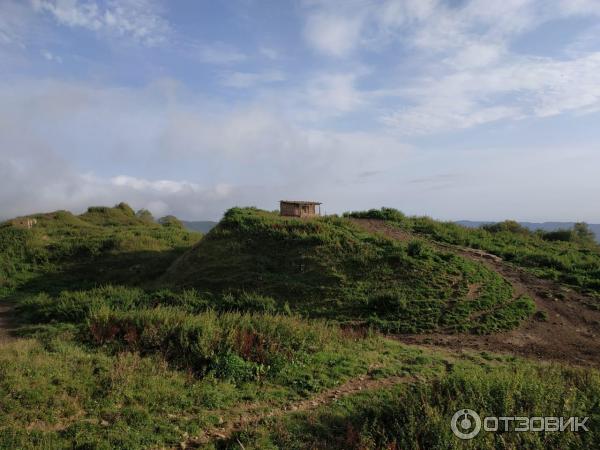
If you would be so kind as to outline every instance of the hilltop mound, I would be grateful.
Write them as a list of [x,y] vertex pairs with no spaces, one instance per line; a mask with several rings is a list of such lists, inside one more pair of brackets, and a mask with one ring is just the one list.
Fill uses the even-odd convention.
[[233,208],[226,213],[222,221],[196,245],[177,260],[160,280],[166,286],[189,287],[212,292],[245,291],[274,297],[279,304],[314,317],[327,317],[346,322],[370,323],[388,331],[415,332],[430,330],[488,332],[514,327],[532,311],[532,303],[526,299],[515,299],[510,284],[482,265],[436,249],[419,240],[400,242],[366,232],[344,218],[328,217],[306,220],[285,217],[252,208]]
[[121,282],[133,284],[159,276],[177,256],[200,238],[200,234],[186,231],[180,226],[172,226],[172,220],[160,224],[148,219],[148,213],[136,214],[125,202],[113,207],[90,207],[86,213],[77,216],[67,211],[59,211],[16,218],[0,224],[0,292],[9,291],[25,283],[35,282],[46,282],[56,288],[66,284],[70,287],[101,282]]

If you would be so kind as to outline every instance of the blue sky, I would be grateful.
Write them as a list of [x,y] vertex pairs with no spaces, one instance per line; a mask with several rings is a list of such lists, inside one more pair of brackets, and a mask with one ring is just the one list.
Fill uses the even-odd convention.
[[172,213],[187,219],[217,219],[228,207],[247,204],[274,210],[282,197],[321,200],[327,213],[384,206],[443,219],[501,220],[507,218],[532,221],[559,220],[600,222],[600,33],[600,0],[226,0],[119,0],[0,0],[0,218],[55,209],[83,210],[86,206],[127,201],[135,208],[148,208],[157,216]]

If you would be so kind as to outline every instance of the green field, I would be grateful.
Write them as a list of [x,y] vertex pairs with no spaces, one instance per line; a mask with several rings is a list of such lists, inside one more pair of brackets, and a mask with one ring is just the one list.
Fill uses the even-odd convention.
[[[112,208],[96,207],[79,216],[63,211],[19,218],[0,225],[2,302],[14,305],[13,336],[0,344],[0,448],[87,449],[182,448],[324,448],[355,449],[564,448],[583,449],[600,447],[600,434],[594,426],[600,419],[600,373],[595,369],[569,367],[482,352],[453,352],[406,346],[386,334],[427,332],[489,334],[516,328],[534,313],[533,300],[515,295],[510,283],[484,265],[441,249],[429,240],[449,241],[415,226],[422,221],[386,211],[386,220],[415,234],[405,243],[368,233],[345,218],[291,219],[251,208],[234,208],[205,236],[186,231],[172,216],[156,223],[149,215],[122,204]],[[448,423],[456,409],[469,407],[486,415],[589,415],[589,433],[487,433],[465,444],[453,436]],[[549,253],[561,246],[594,258],[596,248],[583,242],[553,242],[531,235],[514,238],[537,242]],[[511,231],[472,231],[500,245]],[[432,222],[443,231],[449,225]]]

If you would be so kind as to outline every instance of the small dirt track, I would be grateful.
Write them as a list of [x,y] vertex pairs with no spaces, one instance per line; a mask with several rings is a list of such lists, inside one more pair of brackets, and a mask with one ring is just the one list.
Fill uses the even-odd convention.
[[256,413],[248,412],[244,417],[240,417],[240,421],[223,423],[221,427],[210,430],[206,432],[201,436],[191,438],[183,443],[183,448],[196,448],[204,445],[217,439],[229,439],[237,432],[244,429],[249,426],[260,422],[266,419],[281,416],[287,413],[294,412],[310,411],[320,406],[334,402],[344,397],[364,391],[380,389],[403,383],[408,383],[417,381],[418,377],[403,377],[395,376],[375,379],[365,375],[349,380],[344,384],[335,388],[329,389],[314,396],[298,402],[290,404],[282,408],[274,409],[269,412]]
[[[467,334],[459,334],[451,335],[439,333],[412,335],[400,335],[395,337],[406,343],[435,347],[445,347],[455,350],[470,349],[502,353],[510,353],[540,360],[557,361],[577,365],[600,367],[600,312],[591,309],[585,305],[585,296],[574,290],[548,280],[540,279],[515,266],[503,261],[499,257],[478,250],[437,243],[430,241],[431,244],[442,250],[456,253],[464,257],[481,263],[498,273],[512,284],[516,295],[526,294],[535,300],[537,310],[546,312],[547,320],[537,320],[534,316],[514,330],[486,336]],[[414,236],[405,231],[399,230],[379,220],[353,219],[353,222],[369,232],[378,233],[394,239],[406,241],[420,236]]]

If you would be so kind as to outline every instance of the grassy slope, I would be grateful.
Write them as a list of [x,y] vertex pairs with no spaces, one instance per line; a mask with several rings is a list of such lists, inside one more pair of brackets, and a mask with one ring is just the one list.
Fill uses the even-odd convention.
[[343,218],[322,218],[308,221],[281,217],[276,214],[249,208],[243,209],[235,208],[227,212],[220,224],[192,249],[177,260],[161,280],[167,286],[186,286],[213,292],[240,290],[271,296],[281,304],[286,301],[292,310],[315,317],[333,318],[339,321],[370,323],[387,331],[416,332],[431,330],[489,332],[513,327],[533,310],[528,299],[513,300],[511,286],[495,273],[476,263],[451,254],[439,252],[419,241],[403,243],[366,233]]
[[[338,385],[350,378],[375,373],[379,376],[400,376],[415,373],[432,377],[444,368],[440,357],[424,355],[422,351],[405,348],[398,343],[375,336],[360,337],[319,321],[305,321],[296,317],[261,313],[207,312],[192,314],[175,307],[140,308],[125,310],[109,301],[136,297],[140,291],[103,287],[95,295],[105,295],[106,303],[67,324],[56,323],[38,329],[37,340],[21,340],[0,346],[0,397],[3,401],[0,411],[0,448],[138,448],[173,446],[218,425],[222,421],[233,422],[241,414],[266,412]],[[64,305],[48,304],[46,309],[62,309]]]
[[[600,447],[600,433],[596,425],[600,422],[600,372],[550,365],[537,365],[518,360],[505,360],[484,355],[470,360],[454,361],[445,376],[410,385],[400,385],[387,389],[355,395],[308,413],[297,413],[249,427],[218,447],[238,449],[237,441],[243,442],[246,449],[270,449],[274,448],[297,449],[424,449],[438,450],[481,449],[575,449],[596,448]],[[472,440],[462,441],[453,436],[449,425],[454,412],[465,408],[473,409],[481,416],[554,417],[588,417],[589,432],[514,432],[494,433],[482,431]]]
[[408,217],[393,209],[381,208],[383,209],[349,213],[350,217],[383,219],[403,229],[426,236],[436,241],[484,250],[497,255],[508,261],[525,268],[538,276],[577,286],[593,295],[600,291],[600,245],[592,242],[549,240],[553,233],[535,233],[520,229],[512,232],[508,229],[504,230],[501,223],[498,231],[494,232],[480,228],[476,229],[468,228],[449,222],[441,222],[425,217]]
[[[104,282],[139,284],[159,276],[179,254],[198,240],[201,235],[189,232],[178,226],[163,226],[137,217],[131,208],[123,203],[113,208],[101,207],[90,208],[86,213],[76,216],[66,211],[62,211],[19,218],[0,224],[0,295],[9,293],[19,287],[34,291],[50,289],[56,291],[64,287],[89,286]],[[36,220],[32,228],[27,227],[27,220]]]
[[[266,413],[359,376],[417,375],[420,383],[353,396],[319,409],[318,413],[287,415],[237,435],[247,448],[305,448],[309,446],[337,448],[460,448],[447,427],[453,408],[464,407],[457,397],[482,412],[582,412],[598,421],[599,376],[596,370],[549,369],[510,358],[485,357],[458,361],[371,335],[362,336],[327,322],[301,319],[288,310],[345,321],[365,321],[395,329],[466,328],[483,332],[514,324],[494,312],[511,312],[510,289],[500,278],[476,264],[438,252],[419,242],[403,244],[366,234],[344,220],[296,221],[253,210],[232,209],[220,226],[175,264],[165,278],[173,287],[181,282],[210,293],[117,287],[87,288],[101,281],[125,282],[143,287],[198,237],[194,235],[143,221],[122,204],[116,208],[94,208],[79,218],[63,212],[35,216],[39,222],[29,231],[17,222],[0,228],[1,258],[5,287],[30,292],[18,308],[22,317],[36,324],[23,329],[31,338],[0,345],[0,448],[139,448],[175,446],[224,421],[229,422],[246,413]],[[531,436],[504,436],[502,441],[479,440],[474,448],[544,448],[593,448],[599,445],[597,433],[584,436]],[[57,292],[68,283],[83,290]],[[482,286],[474,297],[467,295],[472,285]],[[236,439],[216,445],[238,447]],[[135,271],[124,270],[139,265]]]

